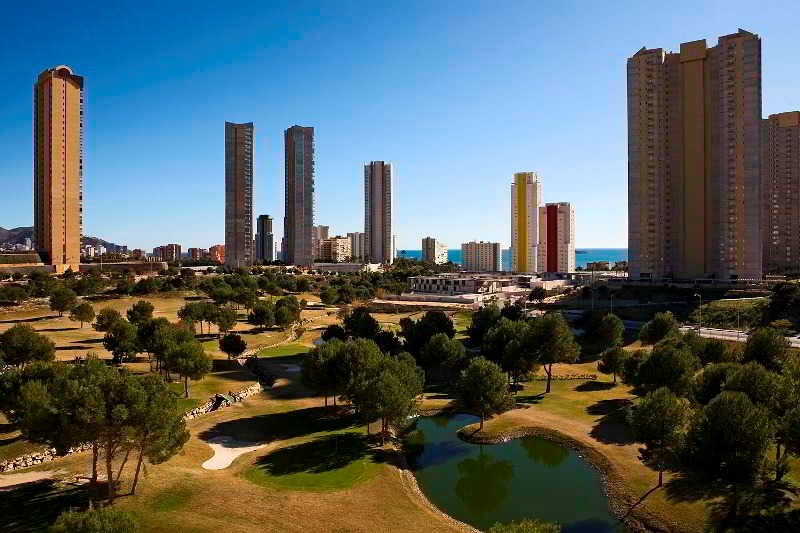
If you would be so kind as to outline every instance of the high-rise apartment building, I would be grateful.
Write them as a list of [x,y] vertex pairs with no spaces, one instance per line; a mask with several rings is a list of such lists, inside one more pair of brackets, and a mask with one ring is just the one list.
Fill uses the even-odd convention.
[[256,237],[256,258],[261,262],[270,262],[275,259],[274,250],[273,220],[270,215],[260,215],[257,220]]
[[575,210],[567,201],[559,203],[549,203],[539,208],[539,225],[538,272],[559,272],[566,273],[575,271]]
[[285,203],[284,236],[285,247],[282,248],[286,263],[305,266],[313,265],[312,230],[314,219],[314,128],[294,125],[285,131]]
[[478,242],[473,241],[461,244],[462,265],[462,269],[466,271],[483,272],[497,272],[502,271],[502,260],[501,247],[500,243],[486,242],[482,241]]
[[383,161],[373,161],[364,165],[365,224],[365,236],[366,255],[369,262],[389,264],[393,262],[392,187],[392,165]]
[[177,244],[165,244],[167,245],[159,246],[153,249],[153,255],[162,261],[171,262],[178,262],[181,258],[181,245]]
[[320,246],[322,240],[329,238],[330,226],[324,225],[316,225],[312,227],[312,256],[315,260],[321,257],[321,251]]
[[629,215],[629,266],[632,279],[760,279],[762,274],[760,214],[760,196],[761,42],[757,35],[740,29],[737,33],[720,37],[717,45],[709,48],[703,40],[681,44],[679,53],[643,48],[629,58],[627,62]]
[[792,273],[800,272],[800,111],[772,114],[761,122],[761,172],[763,268],[766,273]]
[[207,258],[209,254],[207,249],[203,249],[194,247],[187,249],[187,251],[189,258],[195,261]]
[[213,261],[219,263],[225,263],[225,246],[221,244],[217,245],[214,245],[209,248],[209,258]]
[[511,186],[511,203],[512,207],[511,238],[512,271],[522,273],[535,273],[538,261],[539,221],[539,207],[541,203],[541,189],[537,174],[533,172],[514,173],[514,181]]
[[422,255],[422,261],[435,264],[443,264],[448,262],[448,252],[447,245],[432,237],[426,237],[422,239],[421,247]]
[[346,235],[350,239],[351,253],[351,260],[355,262],[365,261],[365,234],[362,232],[351,232]]
[[320,241],[320,259],[325,262],[344,262],[349,260],[351,256],[351,242],[348,237],[338,236],[329,238],[325,238]]
[[252,229],[253,215],[253,138],[254,130],[252,122],[240,124],[225,122],[225,233],[226,265],[235,268],[253,265],[253,233]]
[[34,219],[33,244],[44,263],[54,266],[57,273],[70,269],[77,272],[80,262],[80,251],[82,228],[82,184],[83,96],[84,78],[74,74],[70,67],[62,65],[41,72],[34,86]]

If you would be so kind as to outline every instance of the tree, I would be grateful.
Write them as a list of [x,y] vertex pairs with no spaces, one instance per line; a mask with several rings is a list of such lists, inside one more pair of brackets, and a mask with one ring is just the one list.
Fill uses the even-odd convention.
[[443,333],[452,338],[455,334],[455,329],[451,319],[444,313],[440,311],[428,311],[418,320],[407,318],[402,319],[400,323],[401,329],[401,334],[405,339],[405,349],[413,354],[419,354],[420,351],[431,338],[438,333]]
[[71,509],[61,513],[56,521],[49,529],[49,533],[134,533],[140,530],[132,515],[118,508],[106,506],[102,507],[90,508],[82,513]]
[[475,346],[481,346],[484,337],[488,331],[501,319],[501,313],[498,307],[494,304],[490,304],[479,309],[473,313],[471,323],[467,331],[471,344]]
[[545,289],[541,286],[537,286],[532,289],[528,297],[528,301],[540,304],[543,303],[546,297],[546,293]]
[[275,323],[282,328],[284,328],[300,320],[301,308],[300,303],[294,295],[289,295],[278,299],[275,305]]
[[598,363],[598,370],[606,374],[612,374],[614,383],[617,383],[617,374],[622,373],[625,362],[629,356],[627,351],[620,346],[613,346],[603,352],[601,359]]
[[692,390],[692,395],[695,401],[701,405],[706,405],[722,391],[725,384],[731,375],[737,371],[740,365],[732,363],[715,363],[704,367],[702,371],[693,377]]
[[275,307],[271,300],[265,300],[256,302],[248,315],[248,323],[263,329],[271,327],[275,325]]
[[35,331],[32,327],[26,324],[16,324],[0,335],[0,352],[6,364],[21,367],[33,361],[52,361],[55,357],[55,345],[51,340]]
[[122,320],[121,314],[116,310],[109,308],[102,308],[97,314],[94,326],[95,330],[102,332],[106,332],[110,329],[111,325],[117,321]]
[[222,306],[216,314],[214,322],[218,326],[218,331],[222,334],[229,332],[235,325],[237,321],[237,314],[235,310],[228,306]]
[[241,356],[247,348],[247,343],[241,336],[235,333],[228,333],[219,340],[219,344],[220,350],[227,354],[229,359],[232,357],[237,358]]
[[482,430],[486,417],[505,410],[511,407],[513,403],[502,369],[496,364],[482,357],[473,358],[467,367],[462,373],[457,383],[456,395],[460,404],[465,408],[475,412],[480,416],[480,426],[478,430]]
[[373,339],[381,329],[379,324],[369,313],[366,307],[357,307],[345,318],[343,322],[345,330],[349,336],[356,338]]
[[138,458],[131,490],[131,494],[135,494],[143,462],[146,457],[151,464],[162,463],[177,453],[189,439],[189,434],[186,429],[183,415],[178,410],[175,396],[166,383],[157,376],[152,374],[137,378],[144,394],[140,402],[135,405],[133,421],[134,433],[133,439],[138,450]]
[[84,324],[85,323],[91,323],[95,317],[95,312],[93,306],[87,302],[83,302],[72,309],[70,316],[70,320],[79,322],[82,329]]
[[166,360],[168,368],[183,377],[184,381],[185,398],[189,398],[189,379],[196,380],[202,379],[211,369],[212,365],[210,357],[206,354],[202,344],[194,340],[186,342],[183,342],[172,347],[166,354]]
[[687,458],[694,468],[718,479],[734,483],[751,483],[759,471],[772,435],[772,431],[769,414],[765,408],[753,404],[743,392],[723,391],[712,400],[699,412],[691,426],[687,438]]
[[510,320],[517,321],[522,320],[525,316],[525,310],[523,306],[518,302],[514,302],[513,304],[508,304],[504,306],[501,310],[501,316]]
[[688,401],[678,397],[669,389],[662,387],[646,395],[631,411],[629,415],[629,422],[633,430],[636,440],[645,444],[648,458],[654,462],[658,470],[658,487],[663,485],[663,471],[671,459],[675,456],[685,432],[690,412]]
[[595,339],[601,351],[606,351],[613,348],[620,347],[623,343],[623,339],[625,327],[621,319],[614,314],[608,312],[601,320],[595,332]]
[[736,371],[731,372],[724,383],[724,390],[743,392],[755,404],[766,408],[778,418],[782,415],[787,406],[787,399],[778,374],[767,369],[754,361],[743,365],[737,365]]
[[200,334],[203,335],[202,322],[204,320],[203,309],[200,302],[189,302],[178,310],[177,315],[185,324],[189,325],[192,330],[195,331],[194,324],[199,321],[201,329]]
[[129,322],[137,326],[146,321],[153,318],[154,307],[152,303],[144,300],[140,300],[127,310],[127,317]]
[[645,392],[653,391],[665,386],[679,396],[686,396],[690,390],[694,373],[699,367],[699,361],[685,344],[674,342],[668,339],[657,344],[653,349],[650,355],[641,362],[638,369],[637,377],[633,384]]
[[667,311],[666,312],[656,313],[654,317],[648,322],[643,325],[639,334],[639,338],[643,344],[654,344],[668,337],[679,333],[678,323],[671,312]]
[[563,316],[559,313],[550,313],[533,321],[529,329],[529,333],[524,343],[526,352],[532,354],[532,360],[536,361],[543,366],[547,377],[545,394],[551,391],[552,367],[554,363],[571,363],[577,359],[579,352],[579,347],[569,326]]
[[767,328],[758,328],[751,332],[747,340],[744,351],[743,360],[745,363],[754,361],[769,369],[774,370],[778,370],[786,357],[790,346],[789,342],[781,331],[773,328],[765,327]]
[[380,372],[373,389],[377,394],[375,405],[364,410],[376,413],[381,419],[382,425],[381,432],[382,438],[387,433],[390,425],[395,427],[406,423],[413,411],[415,399],[423,391],[424,378],[422,371],[416,366],[414,358],[407,354],[396,359],[385,355],[379,362]]
[[453,368],[461,365],[466,356],[466,351],[464,345],[458,340],[449,338],[446,333],[438,333],[431,338],[421,351],[417,359],[418,364],[426,373],[434,368],[446,366]]
[[347,336],[345,330],[340,325],[336,324],[331,324],[322,332],[321,338],[326,341],[329,341],[333,339],[346,340]]
[[504,371],[517,383],[520,376],[531,369],[533,361],[530,352],[526,348],[525,341],[529,328],[525,322],[519,321],[513,321],[502,317],[487,333],[484,337],[481,349],[481,353],[488,359],[499,364]]
[[59,313],[59,316],[63,316],[63,313],[70,310],[77,305],[77,295],[71,289],[65,288],[58,288],[53,290],[50,296],[50,309]]
[[132,359],[139,350],[139,346],[136,326],[125,320],[121,319],[112,324],[106,333],[103,340],[104,347],[113,354],[113,361],[116,365],[125,360]]

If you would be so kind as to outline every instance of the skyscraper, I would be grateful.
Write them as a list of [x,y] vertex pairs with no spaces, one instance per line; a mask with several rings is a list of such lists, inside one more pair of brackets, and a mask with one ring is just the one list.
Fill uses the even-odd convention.
[[84,81],[83,77],[75,75],[70,67],[62,65],[41,72],[34,86],[34,220],[33,243],[43,262],[53,266],[58,273],[70,268],[77,272],[80,262],[80,245],[82,230],[82,187],[83,93]]
[[472,241],[461,245],[462,256],[462,269],[466,271],[489,272],[498,272],[502,270],[502,262],[501,247],[500,243],[486,242],[482,241],[478,242]]
[[761,278],[760,180],[761,60],[761,42],[759,36],[741,29],[737,33],[720,37],[716,46],[708,48],[704,39],[682,44],[678,53],[643,48],[629,58],[627,63],[628,95],[629,259],[632,279],[683,279],[714,278],[723,280]]
[[351,253],[351,258],[353,262],[364,261],[365,245],[365,234],[362,232],[351,232],[346,235],[350,239]]
[[253,221],[253,123],[238,124],[225,122],[225,264],[234,268],[250,266],[254,260],[252,223]]
[[575,272],[575,210],[567,201],[559,203],[549,203],[539,208],[539,235],[538,264],[537,271],[542,272]]
[[421,243],[422,261],[435,264],[445,264],[448,260],[448,252],[446,244],[443,243],[432,237],[424,237]]
[[275,259],[274,251],[273,218],[269,215],[260,215],[257,220],[256,245],[256,256],[259,261],[263,262],[267,261],[270,262]]
[[330,226],[326,225],[316,225],[312,227],[312,257],[314,260],[321,258],[321,241],[325,239],[329,238],[329,234]]
[[511,186],[511,198],[512,212],[511,229],[512,271],[522,273],[535,273],[538,261],[539,219],[539,208],[541,201],[541,189],[537,174],[533,172],[514,173],[514,181]]
[[305,266],[313,265],[312,232],[314,217],[314,128],[294,125],[285,131],[285,193],[284,246],[283,251],[286,263]]
[[779,273],[800,272],[800,111],[773,114],[761,122],[761,173],[763,266],[765,273]]
[[392,189],[392,164],[381,161],[373,161],[364,165],[365,225],[365,238],[366,254],[369,262],[389,264],[393,262]]

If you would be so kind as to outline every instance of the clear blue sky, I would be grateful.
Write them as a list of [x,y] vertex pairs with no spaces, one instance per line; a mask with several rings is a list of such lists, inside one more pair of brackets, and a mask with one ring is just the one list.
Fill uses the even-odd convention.
[[510,241],[510,183],[514,171],[536,170],[542,178],[544,201],[572,201],[577,213],[578,247],[623,247],[627,245],[625,59],[642,46],[677,49],[680,42],[704,38],[714,45],[717,37],[743,27],[763,37],[763,114],[800,109],[799,2],[671,2],[661,5],[643,2],[297,2],[126,2],[84,2],[8,2],[3,9],[0,98],[0,227],[32,224],[32,85],[40,70],[66,63],[86,78],[85,185],[85,233],[144,249],[167,242],[204,247],[223,241],[224,121],[255,121],[255,214],[273,214],[280,234],[283,217],[283,130],[292,123],[316,127],[316,220],[338,233],[363,229],[363,162],[375,159],[391,160],[396,166],[396,227],[398,249],[418,249],[420,238],[430,234],[455,247],[469,239]]

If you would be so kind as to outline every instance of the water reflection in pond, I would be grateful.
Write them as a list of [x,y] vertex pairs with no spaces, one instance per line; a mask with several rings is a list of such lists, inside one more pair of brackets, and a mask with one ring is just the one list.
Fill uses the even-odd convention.
[[486,529],[495,523],[534,517],[549,522],[559,522],[567,533],[600,533],[625,531],[610,513],[599,474],[573,450],[539,437],[527,437],[496,445],[476,445],[463,442],[456,436],[457,429],[478,419],[470,415],[423,417],[417,422],[417,431],[410,436],[407,445],[410,463],[415,472],[419,485],[430,500],[447,514],[481,529]]

